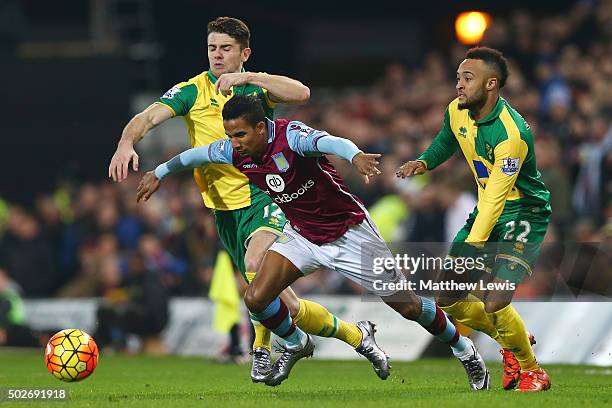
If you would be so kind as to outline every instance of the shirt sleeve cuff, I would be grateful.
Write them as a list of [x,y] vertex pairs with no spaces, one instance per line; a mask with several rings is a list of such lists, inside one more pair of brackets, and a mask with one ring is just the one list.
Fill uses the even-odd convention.
[[418,159],[415,161],[420,162],[424,164],[426,169],[428,168],[428,166],[427,162],[423,159]]
[[156,167],[156,168],[154,172],[157,179],[161,180],[169,174],[169,170],[167,164],[163,163]]

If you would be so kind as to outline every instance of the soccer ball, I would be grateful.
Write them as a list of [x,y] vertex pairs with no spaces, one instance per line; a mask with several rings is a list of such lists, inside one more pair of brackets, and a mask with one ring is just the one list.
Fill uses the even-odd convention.
[[47,344],[45,351],[45,363],[49,372],[62,381],[70,382],[83,380],[92,374],[97,365],[99,354],[98,347],[93,338],[82,330],[74,329],[65,329],[53,335]]

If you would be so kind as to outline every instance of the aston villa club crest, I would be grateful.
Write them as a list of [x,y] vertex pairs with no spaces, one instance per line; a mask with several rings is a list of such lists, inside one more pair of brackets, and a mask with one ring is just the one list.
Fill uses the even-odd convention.
[[279,171],[284,172],[286,172],[289,168],[289,164],[287,160],[282,152],[272,155],[272,158],[275,164]]

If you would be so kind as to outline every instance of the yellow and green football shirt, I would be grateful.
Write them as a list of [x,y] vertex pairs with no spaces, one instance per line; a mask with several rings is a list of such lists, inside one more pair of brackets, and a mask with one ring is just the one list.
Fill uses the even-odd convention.
[[[234,95],[256,95],[262,100],[267,117],[273,119],[274,102],[270,100],[267,90],[255,85],[249,84],[233,87],[231,96],[225,97],[221,93],[215,94],[214,86],[217,79],[210,71],[206,71],[184,82],[179,83],[166,92],[157,103],[161,104],[171,110],[174,116],[180,116],[184,118],[192,147],[197,147],[209,144],[215,141],[226,137],[222,119],[222,110],[226,102]],[[194,176],[202,194],[205,205],[210,208],[218,210],[233,210],[251,206],[253,195],[263,193],[249,184],[248,178],[232,165],[222,164],[211,164],[202,168],[194,169]]]
[[536,165],[533,138],[530,127],[525,121],[501,96],[488,116],[477,121],[472,118],[468,109],[458,109],[458,98],[450,103],[445,113],[442,129],[428,148],[417,160],[424,161],[429,171],[445,161],[457,150],[461,150],[474,176],[478,189],[477,215],[470,232],[465,242],[479,244],[487,241],[504,208],[519,206],[533,206],[543,214],[550,213],[550,194],[542,180]]

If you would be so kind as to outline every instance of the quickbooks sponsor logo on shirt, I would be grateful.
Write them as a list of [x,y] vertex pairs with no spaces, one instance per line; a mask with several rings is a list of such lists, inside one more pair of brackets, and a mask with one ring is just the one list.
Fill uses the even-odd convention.
[[284,193],[284,194],[273,197],[274,201],[278,204],[283,204],[288,203],[298,198],[307,192],[311,188],[315,185],[315,182],[311,179],[301,185],[301,187],[295,192],[290,194]]

